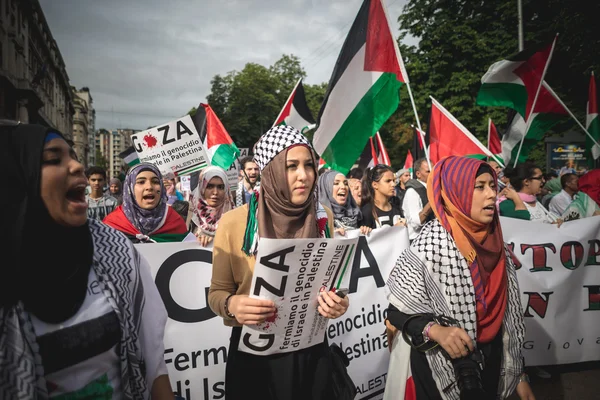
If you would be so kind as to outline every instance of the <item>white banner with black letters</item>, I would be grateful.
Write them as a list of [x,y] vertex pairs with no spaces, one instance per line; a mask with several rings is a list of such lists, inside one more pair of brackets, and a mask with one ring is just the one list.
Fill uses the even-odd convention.
[[147,162],[156,165],[163,174],[172,173],[178,176],[188,174],[201,169],[207,166],[209,159],[200,139],[199,135],[190,116],[186,115],[180,119],[131,135],[133,146],[138,155],[140,162]]
[[339,286],[352,260],[358,239],[261,239],[257,256],[250,293],[250,297],[271,300],[275,303],[276,311],[273,317],[258,325],[243,325],[239,347],[240,351],[258,355],[267,355],[300,350],[323,342],[328,320],[318,312],[318,297],[321,291],[334,289]]
[[[564,223],[561,227],[507,218],[501,219],[505,241],[511,245],[520,264],[518,275],[527,329],[523,352],[527,365],[548,365],[600,360],[600,216]],[[165,357],[173,389],[187,399],[219,399],[224,397],[224,369],[229,342],[230,330],[208,307],[206,300],[212,272],[212,252],[193,243],[135,245],[147,260],[169,314],[165,335]],[[387,378],[388,352],[383,323],[387,304],[383,291],[383,286],[398,256],[408,245],[405,228],[382,228],[373,232],[369,238],[358,238],[355,255],[340,286],[350,289],[350,310],[339,319],[330,321],[325,333],[329,342],[338,344],[351,360],[349,371],[359,391],[357,398],[381,398]]]

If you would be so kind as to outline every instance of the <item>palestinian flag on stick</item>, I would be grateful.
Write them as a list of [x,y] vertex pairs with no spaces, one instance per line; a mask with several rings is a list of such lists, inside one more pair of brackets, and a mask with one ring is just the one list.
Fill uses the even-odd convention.
[[483,106],[505,106],[514,109],[527,121],[532,111],[543,112],[548,112],[544,102],[538,101],[545,96],[549,96],[548,91],[542,87],[536,103],[536,110],[532,110],[536,94],[541,84],[545,67],[550,58],[556,37],[553,42],[540,50],[525,50],[504,60],[492,64],[481,80],[482,84],[476,100],[477,104]]
[[235,160],[241,153],[227,132],[223,125],[210,106],[201,102],[197,109],[196,115],[192,118],[207,151],[210,160],[210,164],[220,167],[226,170],[233,164]]
[[429,128],[429,139],[430,141],[429,152],[430,159],[433,165],[443,158],[451,155],[462,156],[479,156],[484,155],[489,157],[493,157],[492,153],[472,134],[451,114],[438,102],[431,96],[432,104]]
[[345,41],[334,68],[318,118],[318,127],[313,139],[314,148],[327,162],[332,168],[346,174],[359,156],[369,138],[373,136],[397,108],[400,100],[399,90],[408,80],[405,68],[395,39],[391,32],[386,13],[381,0],[365,0],[362,5]]
[[488,128],[488,148],[492,154],[498,155],[502,153],[501,143],[501,139],[495,125],[494,124],[491,119],[489,119]]
[[410,172],[412,178],[413,175],[413,165],[414,161],[411,153],[410,150],[408,150],[404,165],[403,164],[403,169],[408,169]]
[[541,108],[550,112],[534,112],[531,116],[531,121],[526,136],[525,133],[527,126],[525,119],[516,110],[509,114],[509,126],[502,137],[502,158],[506,165],[514,161],[517,154],[520,142],[525,135],[525,140],[522,147],[518,162],[523,162],[527,160],[530,152],[539,142],[549,130],[564,119],[568,114],[564,108],[552,93],[553,91],[547,82],[543,82],[542,90],[537,100],[536,109]]
[[140,161],[138,155],[133,146],[130,146],[130,147],[121,153],[119,155],[128,166],[131,167],[140,163]]
[[315,122],[308,107],[302,83],[302,79],[300,79],[295,86],[275,121],[274,126],[281,124],[294,127],[295,128],[303,133],[315,127]]
[[375,136],[369,139],[360,157],[358,162],[358,166],[363,169],[371,168],[378,164],[383,164],[391,166],[391,163],[387,151],[384,146],[378,131]]
[[[590,79],[586,117],[586,129],[594,138],[598,142],[600,142],[600,119],[598,115],[597,95],[595,79],[593,72]],[[586,135],[586,154],[588,162],[588,166],[591,168],[595,168],[596,161],[600,156],[600,148]]]

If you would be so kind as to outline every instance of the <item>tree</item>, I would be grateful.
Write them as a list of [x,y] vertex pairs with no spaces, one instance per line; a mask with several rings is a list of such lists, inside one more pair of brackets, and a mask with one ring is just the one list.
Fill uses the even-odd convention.
[[[254,63],[249,63],[240,71],[232,71],[223,76],[217,74],[211,81],[211,93],[207,96],[207,100],[219,118],[238,147],[251,147],[262,134],[271,127],[297,81],[307,73],[302,69],[299,59],[293,55],[284,55],[271,66],[267,67]],[[318,98],[320,90],[316,89],[311,92],[314,99]]]
[[[518,52],[517,23],[517,2],[513,0],[484,0],[477,2],[465,0],[410,0],[399,17],[400,27],[399,45],[409,76],[420,118],[425,128],[428,123],[428,115],[425,111],[430,109],[430,95],[438,100],[485,144],[487,129],[487,120],[490,116],[502,130],[506,124],[507,109],[480,107],[474,104],[480,85],[480,79],[491,64]],[[587,97],[587,81],[591,69],[598,71],[600,62],[597,56],[600,50],[595,19],[600,11],[600,3],[576,2],[565,2],[557,0],[523,0],[525,48],[534,48],[551,41],[557,31],[561,33],[546,79],[573,111],[582,116]],[[400,122],[391,117],[381,130],[389,130],[393,137],[415,121],[407,94],[403,90],[401,104],[398,111]],[[409,34],[420,39],[418,46],[408,46],[400,43]],[[554,128],[554,132],[561,132],[571,127],[573,122],[568,121]],[[543,152],[532,151],[532,155],[539,154],[534,161],[544,166]]]

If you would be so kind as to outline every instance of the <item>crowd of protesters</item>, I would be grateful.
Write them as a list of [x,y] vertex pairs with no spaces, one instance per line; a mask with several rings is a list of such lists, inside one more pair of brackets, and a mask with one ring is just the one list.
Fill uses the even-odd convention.
[[[199,246],[213,246],[213,272],[208,298],[209,307],[232,328],[226,370],[226,399],[248,399],[260,392],[263,399],[332,399],[331,370],[326,340],[313,347],[273,356],[257,356],[238,351],[242,326],[260,323],[274,315],[275,303],[248,297],[260,238],[332,238],[357,229],[363,236],[383,227],[405,227],[411,245],[398,260],[387,282],[389,305],[386,327],[389,339],[400,333],[411,346],[410,361],[418,399],[458,398],[461,388],[455,383],[455,368],[477,351],[486,359],[480,391],[505,399],[515,391],[521,399],[534,399],[521,357],[525,328],[514,263],[503,240],[500,216],[560,226],[573,220],[600,215],[600,170],[593,170],[582,176],[567,172],[559,176],[549,176],[529,161],[505,170],[495,161],[486,162],[466,157],[448,157],[432,166],[425,158],[414,161],[412,171],[379,164],[367,169],[353,168],[347,175],[335,170],[318,171],[318,157],[309,141],[293,127],[277,126],[265,133],[254,146],[254,156],[242,159],[238,189],[231,189],[226,172],[217,166],[207,167],[192,179],[191,192],[182,194],[177,177],[163,174],[154,164],[141,163],[130,168],[123,181],[108,178],[103,168],[91,167],[85,172],[69,141],[54,130],[32,125],[3,123],[0,127],[5,144],[0,159],[14,193],[2,205],[6,227],[2,234],[14,264],[2,266],[0,284],[0,398],[50,398],[82,395],[93,387],[105,397],[174,399],[163,357],[166,312],[145,262],[132,243],[179,242],[193,234]],[[346,313],[350,299],[325,290],[318,298],[318,313],[333,320]],[[28,251],[27,239],[39,237],[35,251]],[[92,281],[103,288],[95,293],[87,290]],[[439,257],[454,248],[453,257]],[[446,315],[446,323],[434,316]]]

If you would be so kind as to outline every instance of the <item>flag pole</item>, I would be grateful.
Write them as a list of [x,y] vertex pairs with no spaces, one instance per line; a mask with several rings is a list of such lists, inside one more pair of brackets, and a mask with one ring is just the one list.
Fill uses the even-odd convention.
[[557,39],[558,33],[553,40],[549,56],[545,64],[544,69],[542,73],[541,79],[537,89],[531,109],[527,121],[525,133],[520,143],[513,167],[514,168],[516,167],[525,138],[530,127],[532,122],[532,115],[534,114],[535,108],[544,79],[552,57],[555,46]]
[[543,82],[544,87],[548,90],[563,107],[573,119],[581,128],[593,142],[595,145],[600,147],[600,145],[595,139],[583,125],[574,115],[566,105],[558,96],[548,84],[544,81]]
[[425,137],[422,130],[420,120],[417,111],[415,103],[410,86],[408,79],[406,83],[413,110],[417,124],[418,130],[419,135],[421,136],[424,150],[429,169],[432,169],[429,153],[429,149],[426,142]]

